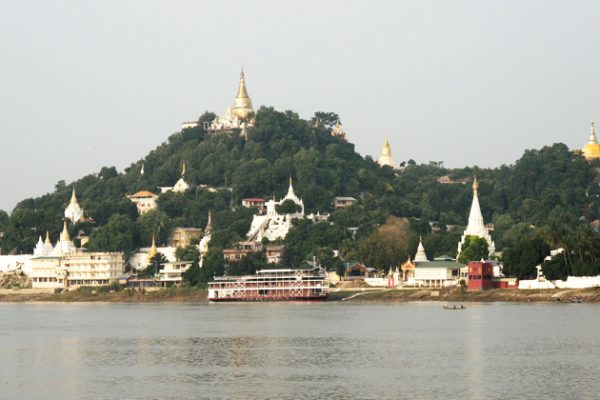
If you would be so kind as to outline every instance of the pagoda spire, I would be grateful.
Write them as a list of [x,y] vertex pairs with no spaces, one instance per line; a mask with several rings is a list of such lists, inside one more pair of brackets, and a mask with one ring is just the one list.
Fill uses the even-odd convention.
[[46,244],[50,244],[51,246],[51,241],[49,232],[47,229],[46,234],[45,241],[44,243]]
[[70,200],[70,204],[78,204],[78,200],[76,195],[76,191],[75,184],[73,184],[72,189],[72,195]]
[[240,74],[240,78],[238,90],[236,97],[236,99],[249,99],[249,96],[247,90],[245,81],[245,77],[243,67],[242,68]]
[[147,263],[150,263],[157,253],[157,249],[155,241],[155,236],[153,233],[152,238],[152,243],[150,248],[148,252],[147,259]]
[[485,228],[483,217],[482,215],[478,197],[478,189],[479,185],[476,176],[473,182],[473,198],[466,231],[467,234],[471,234],[481,236],[481,232],[488,232]]
[[591,128],[589,137],[588,142],[588,144],[598,144],[595,131],[595,122],[593,117],[592,116],[591,123]]
[[67,242],[71,240],[70,237],[69,230],[68,232],[67,220],[65,219],[63,223],[63,230],[61,234],[60,235],[60,241],[63,242]]
[[181,177],[183,178],[185,176],[186,170],[186,165],[185,161],[183,161],[182,168]]
[[422,241],[422,237],[420,234],[419,239],[419,243],[418,247],[417,252],[414,259],[415,262],[427,262],[429,261],[426,254]]

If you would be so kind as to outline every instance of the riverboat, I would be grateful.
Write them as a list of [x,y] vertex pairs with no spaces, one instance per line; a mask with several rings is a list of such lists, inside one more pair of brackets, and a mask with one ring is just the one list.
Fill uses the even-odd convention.
[[208,299],[215,302],[234,301],[310,301],[325,300],[327,296],[327,288],[325,284],[325,271],[319,267],[312,269],[268,269],[256,271],[255,275],[215,277],[213,281],[208,283]]

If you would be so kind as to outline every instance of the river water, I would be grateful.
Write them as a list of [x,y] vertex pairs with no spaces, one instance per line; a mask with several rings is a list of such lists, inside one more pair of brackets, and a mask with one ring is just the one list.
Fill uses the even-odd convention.
[[169,304],[98,304],[90,303],[68,304],[0,304],[0,399],[449,399],[600,399],[600,305],[574,304],[471,304],[463,311],[444,311],[440,303],[365,304],[333,302],[329,303]]

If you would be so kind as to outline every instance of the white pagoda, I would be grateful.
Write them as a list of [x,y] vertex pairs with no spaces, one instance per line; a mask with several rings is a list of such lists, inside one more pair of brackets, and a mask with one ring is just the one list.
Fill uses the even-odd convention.
[[73,185],[72,194],[69,205],[66,208],[64,212],[64,217],[71,220],[74,224],[82,220],[84,216],[84,210],[79,206],[77,197],[75,189],[75,185]]
[[475,177],[473,184],[473,198],[469,216],[467,228],[465,230],[458,245],[458,249],[457,256],[461,253],[461,249],[467,236],[475,236],[486,239],[488,245],[488,251],[491,256],[495,251],[495,245],[488,230],[485,226],[478,199],[478,183]]
[[390,144],[389,143],[387,135],[386,135],[383,147],[382,146],[382,151],[378,161],[378,164],[383,167],[384,166],[389,166],[397,170],[398,166],[393,159],[391,148]]

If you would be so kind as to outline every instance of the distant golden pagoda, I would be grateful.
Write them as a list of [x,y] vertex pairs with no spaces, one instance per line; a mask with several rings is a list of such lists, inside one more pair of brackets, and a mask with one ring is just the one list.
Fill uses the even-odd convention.
[[600,158],[600,144],[598,144],[595,132],[595,123],[592,117],[591,124],[591,129],[587,144],[584,147],[582,151],[583,154],[586,159],[589,160]]
[[380,158],[379,158],[378,162],[382,167],[385,166],[389,166],[393,168],[393,169],[397,169],[398,165],[394,162],[392,154],[391,147],[389,143],[387,135],[386,135]]
[[238,90],[237,94],[232,104],[229,108],[227,112],[229,118],[236,118],[240,120],[247,120],[250,113],[254,113],[251,100],[248,94],[245,81],[245,77],[243,69],[242,69],[240,74],[240,78]]

